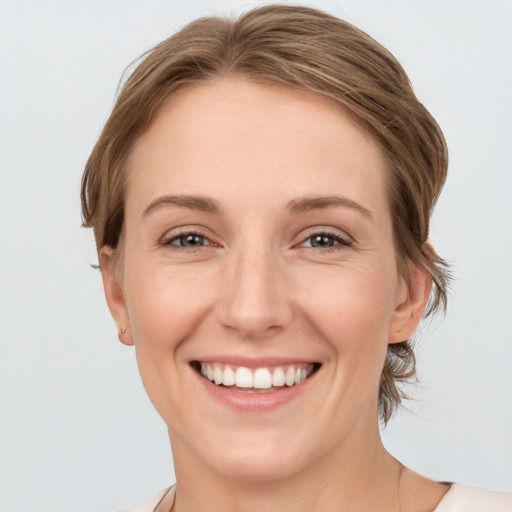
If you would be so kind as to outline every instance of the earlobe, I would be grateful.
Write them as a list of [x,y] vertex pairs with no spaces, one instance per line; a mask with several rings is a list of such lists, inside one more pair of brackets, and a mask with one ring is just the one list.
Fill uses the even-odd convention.
[[111,314],[118,327],[118,337],[121,342],[126,345],[133,345],[129,323],[129,318],[127,310],[121,278],[114,264],[114,249],[108,246],[103,246],[99,252],[99,260],[105,296]]
[[403,284],[405,292],[405,298],[399,302],[394,312],[388,335],[388,341],[390,344],[403,342],[409,339],[414,333],[422,317],[430,295],[432,285],[432,281],[430,276],[426,270],[412,264],[409,269],[410,273],[410,281]]

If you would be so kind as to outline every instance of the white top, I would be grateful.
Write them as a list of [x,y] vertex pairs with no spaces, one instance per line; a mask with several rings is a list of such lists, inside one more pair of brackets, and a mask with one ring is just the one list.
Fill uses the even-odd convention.
[[[512,512],[512,495],[504,493],[488,491],[474,487],[467,486],[459,484],[453,484],[449,490],[433,512]],[[118,512],[161,512],[155,509],[170,489],[165,489],[148,497],[144,500]],[[168,495],[169,502],[169,506],[166,505],[165,511],[168,512],[173,499]],[[175,491],[171,491],[172,496]]]
[[454,483],[433,512],[512,512],[512,495],[499,492],[492,492],[477,488]]

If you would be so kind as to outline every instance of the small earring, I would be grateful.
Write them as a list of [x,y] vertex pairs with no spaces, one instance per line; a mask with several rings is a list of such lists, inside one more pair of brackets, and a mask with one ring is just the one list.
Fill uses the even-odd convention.
[[118,333],[118,337],[119,341],[125,345],[129,345],[131,344],[128,339],[127,341],[125,334],[126,335],[127,328],[125,327],[123,327],[119,329]]

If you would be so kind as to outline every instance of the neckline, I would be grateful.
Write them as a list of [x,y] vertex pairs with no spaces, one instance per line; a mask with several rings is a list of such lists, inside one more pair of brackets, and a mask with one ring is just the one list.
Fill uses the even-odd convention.
[[175,485],[170,486],[164,493],[162,497],[153,510],[153,512],[171,512],[173,508],[174,504],[175,492]]
[[453,494],[453,491],[455,487],[459,487],[457,486],[459,485],[452,482],[438,482],[440,483],[448,485],[449,487],[447,491],[440,501],[437,505],[433,512],[440,512],[440,508],[447,500],[449,495]]
[[[153,512],[171,512],[174,505],[175,495],[175,484],[167,489],[161,499],[155,507]],[[442,506],[445,501],[447,501],[449,495],[453,494],[453,490],[459,485],[451,482],[439,482],[443,484],[449,485],[449,488],[436,507],[432,512],[438,512],[440,507]]]

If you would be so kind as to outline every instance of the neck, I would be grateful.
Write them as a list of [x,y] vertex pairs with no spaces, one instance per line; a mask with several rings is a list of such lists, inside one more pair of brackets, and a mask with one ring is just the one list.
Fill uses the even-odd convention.
[[174,512],[187,512],[197,510],[208,510],[212,512],[249,512],[265,510],[278,510],[282,512],[309,512],[313,510],[332,512],[379,510],[383,512],[399,510],[398,484],[402,466],[387,453],[382,444],[377,424],[368,432],[352,432],[349,438],[305,466],[278,479],[266,480],[243,480],[221,474],[205,463],[194,453],[176,439],[172,439],[177,484],[176,500]]

